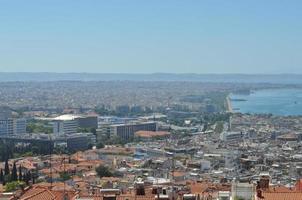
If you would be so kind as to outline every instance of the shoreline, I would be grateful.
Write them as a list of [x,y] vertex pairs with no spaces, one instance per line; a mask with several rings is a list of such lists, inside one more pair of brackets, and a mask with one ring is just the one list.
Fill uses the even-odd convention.
[[233,113],[233,110],[231,102],[229,95],[226,97],[227,111],[227,112],[232,113]]

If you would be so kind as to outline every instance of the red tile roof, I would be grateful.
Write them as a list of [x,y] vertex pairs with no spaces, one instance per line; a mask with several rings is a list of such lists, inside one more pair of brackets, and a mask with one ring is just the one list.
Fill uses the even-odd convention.
[[71,191],[63,192],[65,191],[54,191],[49,189],[49,188],[41,186],[36,186],[32,188],[31,188],[24,193],[19,199],[22,200],[59,200],[63,199],[64,196],[67,195],[69,200],[70,199],[75,198],[76,195],[75,192]]

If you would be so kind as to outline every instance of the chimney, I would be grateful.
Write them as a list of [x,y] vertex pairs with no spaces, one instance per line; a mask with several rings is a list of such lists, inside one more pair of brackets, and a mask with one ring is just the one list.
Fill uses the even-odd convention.
[[259,189],[258,191],[257,189],[257,197],[259,198],[263,198],[262,193],[263,192]]
[[270,179],[269,181],[269,176],[261,176],[260,181],[258,183],[257,188],[259,189],[263,189],[264,190],[269,189],[269,185]]
[[144,196],[145,195],[145,191],[144,184],[137,184],[136,187],[136,195],[140,196]]

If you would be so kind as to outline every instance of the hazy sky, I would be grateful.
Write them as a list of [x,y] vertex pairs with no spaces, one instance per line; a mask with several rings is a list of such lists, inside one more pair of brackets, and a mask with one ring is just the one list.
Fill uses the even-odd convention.
[[302,73],[302,0],[296,0],[18,0],[0,0],[0,71],[54,72],[147,73],[160,72],[185,73]]

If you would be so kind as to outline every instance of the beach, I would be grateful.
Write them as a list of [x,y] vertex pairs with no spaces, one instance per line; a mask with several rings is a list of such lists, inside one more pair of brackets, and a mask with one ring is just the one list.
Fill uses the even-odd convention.
[[233,113],[232,104],[229,96],[227,96],[226,99],[227,112],[232,113]]

